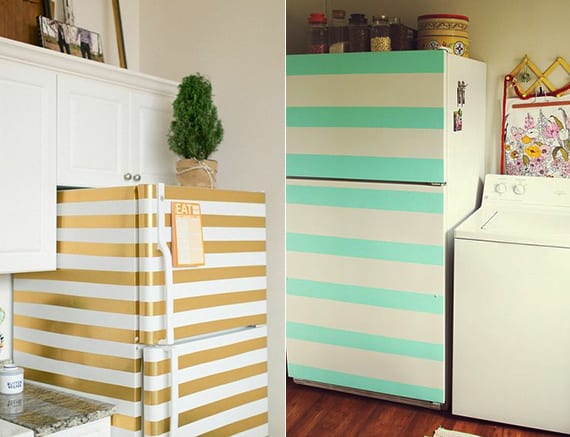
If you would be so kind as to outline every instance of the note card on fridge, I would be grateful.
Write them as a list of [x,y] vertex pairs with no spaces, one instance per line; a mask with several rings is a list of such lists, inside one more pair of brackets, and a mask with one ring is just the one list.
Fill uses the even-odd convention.
[[200,205],[196,203],[184,202],[172,202],[172,245],[173,267],[205,265],[201,214]]

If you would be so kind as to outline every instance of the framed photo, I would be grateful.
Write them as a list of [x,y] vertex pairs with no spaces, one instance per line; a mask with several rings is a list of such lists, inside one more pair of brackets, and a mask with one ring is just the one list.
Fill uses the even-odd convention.
[[43,16],[38,16],[38,23],[41,42],[42,47],[52,50],[100,62],[104,62],[101,37],[98,33],[94,32]]

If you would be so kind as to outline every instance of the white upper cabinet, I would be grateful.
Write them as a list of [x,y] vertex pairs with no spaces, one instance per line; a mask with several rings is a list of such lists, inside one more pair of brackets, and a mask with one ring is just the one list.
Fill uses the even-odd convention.
[[168,148],[167,139],[172,117],[172,103],[175,96],[167,96],[141,92],[131,94],[131,141],[136,147],[131,148],[131,161],[136,172],[133,178],[138,174],[141,176],[140,183],[153,183],[162,182],[170,184],[177,184],[175,176],[175,168],[178,157]]
[[0,200],[3,206],[0,215],[0,273],[5,273],[55,269],[56,259],[55,235],[56,231],[56,117],[55,109],[56,95],[56,73],[0,58]]
[[97,187],[144,183],[158,183],[175,184],[175,154],[168,149],[167,136],[172,116],[172,103],[177,93],[177,83],[171,81],[49,50],[0,37],[0,201],[3,205],[0,211],[0,273],[53,270],[56,266],[56,187]]
[[57,159],[58,166],[57,183],[64,186],[86,186],[123,185],[123,176],[128,172],[132,172],[132,166],[129,160],[129,91],[123,87],[69,75],[61,74],[58,77],[58,103],[57,107],[58,121],[57,128],[58,136]]
[[172,116],[172,102],[174,95],[157,94],[150,91],[130,88],[112,83],[60,73],[58,80],[58,163],[57,184],[64,186],[96,187],[143,183],[175,183],[175,166],[176,156],[168,149],[167,136]]

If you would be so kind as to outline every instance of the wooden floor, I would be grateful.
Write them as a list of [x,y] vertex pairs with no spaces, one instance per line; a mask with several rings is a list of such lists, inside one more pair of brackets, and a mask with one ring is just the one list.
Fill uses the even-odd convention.
[[296,384],[288,377],[287,384],[287,437],[348,437],[352,436],[367,437],[432,437],[435,429],[439,426],[484,437],[558,437],[564,434],[544,432],[523,428],[457,417],[448,413],[353,395]]

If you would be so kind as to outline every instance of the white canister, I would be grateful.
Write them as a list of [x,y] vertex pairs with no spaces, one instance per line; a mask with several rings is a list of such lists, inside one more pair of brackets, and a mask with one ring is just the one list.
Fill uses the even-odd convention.
[[18,367],[14,364],[8,363],[4,363],[3,367],[0,370],[0,393],[5,394],[15,394],[23,392],[24,380],[23,373],[24,373],[22,368]]

